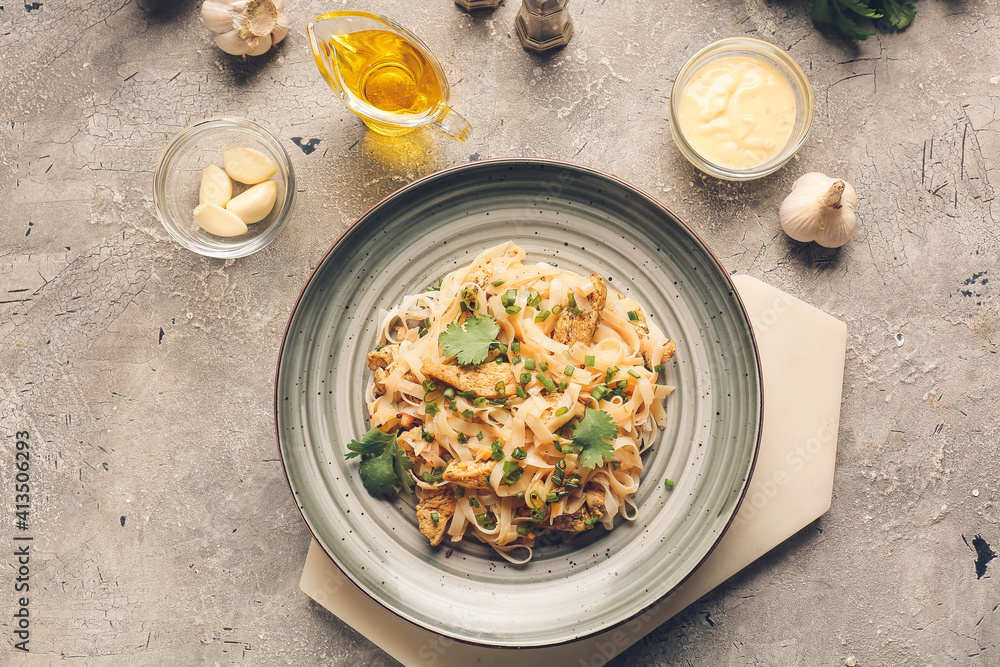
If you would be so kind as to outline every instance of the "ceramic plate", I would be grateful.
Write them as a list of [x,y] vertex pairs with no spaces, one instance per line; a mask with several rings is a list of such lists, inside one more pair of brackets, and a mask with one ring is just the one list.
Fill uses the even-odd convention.
[[[707,556],[734,516],[749,480],[758,445],[762,395],[756,349],[746,314],[725,270],[696,234],[659,202],[614,177],[574,165],[539,160],[513,159],[478,162],[436,173],[399,190],[361,217],[333,246],[307,282],[291,317],[281,351],[276,386],[277,433],[287,478],[307,525],[332,560],[359,588],[390,611],[418,625],[457,640],[493,646],[526,647],[563,643],[604,630],[637,615],[680,584]],[[363,390],[370,377],[364,357],[374,344],[381,312],[492,246],[512,240],[525,249],[528,261],[548,260],[580,273],[599,272],[613,288],[635,299],[663,332],[678,342],[665,379],[678,388],[666,401],[669,424],[645,459],[646,469],[637,495],[638,517],[633,523],[619,519],[611,532],[599,527],[568,542],[538,547],[528,565],[514,566],[472,539],[433,548],[418,530],[411,505],[371,497],[362,486],[356,461],[345,461],[346,444],[369,429]],[[665,489],[664,478],[676,480],[673,490]]]

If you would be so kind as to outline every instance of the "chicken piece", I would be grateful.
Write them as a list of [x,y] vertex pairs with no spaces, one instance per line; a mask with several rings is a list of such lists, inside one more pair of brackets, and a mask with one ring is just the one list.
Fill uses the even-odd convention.
[[[585,488],[585,503],[574,513],[557,517],[553,521],[553,527],[559,530],[567,532],[580,532],[591,529],[603,515],[605,500],[605,490],[598,484],[588,483]],[[593,520],[590,525],[585,522],[589,519]]]
[[662,359],[661,364],[665,364],[674,356],[676,349],[676,341],[670,340],[667,344],[665,348],[664,354]]
[[604,510],[605,500],[605,491],[603,487],[598,484],[588,483],[585,488],[585,504],[592,512],[596,512],[598,516],[602,516],[601,510]]
[[465,488],[476,489],[490,489],[490,476],[496,464],[495,460],[491,459],[483,462],[471,461],[453,461],[448,464],[443,474],[443,480]]
[[374,371],[378,369],[385,369],[394,361],[395,357],[399,350],[399,345],[393,344],[391,345],[386,345],[379,349],[374,350],[368,353],[367,358],[367,363],[370,370]]
[[[397,363],[395,358],[399,350],[399,344],[391,344],[369,352],[367,356],[368,367],[374,372],[374,392],[375,398],[383,395],[387,392],[386,380],[395,369]],[[416,376],[408,370],[403,377],[412,382],[416,382]]]
[[[419,528],[420,532],[427,536],[432,546],[437,546],[442,542],[448,522],[456,511],[457,502],[452,488],[445,486],[434,489],[422,489],[421,494],[421,499],[416,508]],[[434,521],[432,515],[436,512],[439,520]]]
[[599,510],[591,510],[586,506],[582,506],[576,512],[566,515],[561,515],[553,519],[552,526],[558,530],[566,532],[580,532],[591,529],[596,524],[596,520],[590,524],[586,523],[588,519],[600,519],[604,514]]
[[[517,384],[509,363],[501,363],[489,362],[473,366],[463,366],[430,362],[425,362],[420,369],[422,373],[453,386],[460,391],[475,391],[477,395],[489,399],[494,399],[513,395]],[[503,381],[505,390],[502,394],[496,390],[497,383]]]
[[603,279],[599,274],[594,273],[589,276],[595,288],[587,298],[592,310],[577,314],[567,309],[561,312],[555,324],[552,336],[553,340],[564,344],[571,345],[576,342],[587,344],[591,343],[607,300],[607,288]]

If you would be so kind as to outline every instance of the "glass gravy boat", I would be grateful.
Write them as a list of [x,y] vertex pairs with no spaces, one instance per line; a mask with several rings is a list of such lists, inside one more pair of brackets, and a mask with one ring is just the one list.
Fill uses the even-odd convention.
[[323,14],[307,25],[309,41],[317,66],[326,81],[350,110],[359,116],[371,130],[383,135],[396,136],[427,126],[450,138],[464,143],[472,131],[468,121],[449,107],[449,85],[439,62],[421,40],[394,21],[372,13],[343,11]]

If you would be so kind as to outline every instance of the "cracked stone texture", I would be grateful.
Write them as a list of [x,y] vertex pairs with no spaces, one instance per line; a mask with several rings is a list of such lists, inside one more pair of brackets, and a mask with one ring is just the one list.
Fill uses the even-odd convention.
[[[32,443],[31,655],[13,650],[14,591],[7,576],[0,595],[3,663],[21,665],[392,665],[394,660],[304,596],[296,586],[310,538],[290,497],[277,456],[272,423],[273,372],[284,324],[314,263],[354,218],[396,188],[433,171],[479,158],[517,155],[567,159],[612,172],[658,196],[697,230],[731,270],[760,278],[847,321],[849,340],[835,495],[830,513],[612,661],[612,665],[803,665],[1000,664],[1000,618],[993,564],[977,579],[973,537],[1000,544],[998,316],[998,171],[1000,167],[1000,22],[997,0],[920,1],[912,28],[854,45],[813,27],[804,3],[764,0],[651,3],[572,0],[575,33],[565,51],[541,57],[523,52],[512,31],[516,1],[471,18],[447,0],[363,2],[361,8],[388,14],[413,29],[439,54],[454,85],[454,104],[476,127],[464,146],[424,132],[389,141],[372,135],[340,104],[317,73],[303,32],[308,19],[345,3],[289,0],[291,31],[287,41],[263,57],[242,61],[215,49],[192,0],[3,3],[0,13],[0,408],[3,505],[12,511],[14,432],[28,429]],[[814,130],[797,159],[773,176],[748,184],[720,183],[686,164],[670,140],[666,104],[673,77],[687,57],[712,40],[735,35],[762,37],[788,50],[810,76],[817,97]],[[202,258],[174,244],[156,220],[150,187],[156,159],[169,138],[195,119],[226,114],[247,116],[268,126],[288,148],[301,186],[294,220],[272,248],[236,262]],[[775,212],[797,175],[818,170],[851,180],[861,196],[859,232],[840,252],[792,242],[779,231]],[[0,534],[6,546],[16,531],[7,515]],[[319,140],[307,155],[292,138]]]

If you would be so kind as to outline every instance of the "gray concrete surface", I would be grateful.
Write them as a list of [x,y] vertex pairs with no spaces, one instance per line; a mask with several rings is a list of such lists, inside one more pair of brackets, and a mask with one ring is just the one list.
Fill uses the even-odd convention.
[[[978,579],[973,538],[1000,545],[998,310],[997,296],[1000,147],[1000,21],[997,0],[921,1],[913,28],[853,45],[814,28],[803,1],[619,2],[572,0],[575,34],[565,50],[545,58],[526,54],[512,35],[516,3],[470,18],[447,0],[359,2],[351,7],[384,12],[414,29],[445,60],[459,109],[476,127],[464,146],[424,132],[393,141],[373,137],[332,95],[313,65],[303,30],[310,17],[346,4],[288,0],[293,30],[285,43],[264,57],[242,62],[215,49],[200,21],[197,1],[46,0],[0,8],[0,482],[4,575],[0,589],[0,663],[15,665],[391,665],[395,661],[300,593],[297,582],[309,539],[284,482],[272,425],[273,370],[286,318],[310,270],[348,223],[380,198],[419,176],[470,160],[501,156],[556,157],[611,171],[661,198],[701,233],[730,269],[759,277],[847,321],[849,340],[835,497],[829,514],[615,660],[612,665],[1000,665],[1000,591],[994,561]],[[818,103],[813,133],[797,159],[772,177],[736,186],[702,176],[678,156],[667,127],[667,95],[675,72],[694,51],[717,38],[747,33],[785,47],[810,75]],[[191,121],[219,114],[247,115],[275,131],[291,154],[301,187],[295,218],[275,246],[250,258],[223,262],[194,255],[172,242],[156,219],[151,196],[152,168],[166,141]],[[860,193],[861,230],[839,253],[796,244],[780,233],[775,211],[796,177],[813,169],[849,179]],[[15,650],[15,535],[30,536],[30,654]],[[27,531],[14,529],[15,434],[30,432],[32,503]],[[297,149],[294,138],[320,140],[312,154]]]

